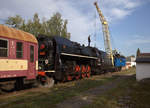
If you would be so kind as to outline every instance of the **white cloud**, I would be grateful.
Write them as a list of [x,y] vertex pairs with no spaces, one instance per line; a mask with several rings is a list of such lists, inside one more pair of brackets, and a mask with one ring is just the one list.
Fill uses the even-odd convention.
[[148,36],[132,35],[134,36],[129,36],[131,37],[130,40],[129,40],[125,43],[129,43],[126,45],[130,46],[132,46],[135,45],[133,46],[137,45],[150,44],[150,37]]
[[[8,0],[6,0],[3,2],[3,6],[1,3],[0,6],[0,14],[1,18],[3,14],[3,16],[6,16],[2,18],[6,18],[5,19],[9,16],[10,16],[14,15],[12,14],[13,12],[22,16],[23,18],[28,19],[32,17],[35,12],[37,12],[41,18],[44,17],[47,19],[51,17],[55,12],[60,12],[62,15],[63,19],[68,19],[68,30],[71,34],[72,35],[71,38],[72,40],[77,41],[81,43],[87,43],[87,41],[86,41],[89,34],[91,34],[92,29],[93,29],[91,20],[91,16],[89,16],[89,12],[87,15],[83,14],[80,10],[75,7],[75,6],[73,7],[69,1],[63,0],[42,0],[33,0],[29,2],[28,2],[25,0],[16,0],[10,1],[10,6],[7,5]],[[5,10],[1,10],[2,6]],[[82,42],[83,41],[85,42]]]
[[134,52],[136,54],[137,49],[140,48],[141,51],[144,52],[149,52],[150,51],[150,47],[148,47],[150,43],[150,36],[138,35],[130,35],[132,36],[127,36],[131,38],[124,40],[125,41],[120,44],[121,45],[122,43],[122,48],[124,49],[123,52],[124,54],[129,55],[133,54]]
[[104,5],[109,5],[109,7],[115,7],[126,8],[131,9],[137,7],[139,4],[140,6],[141,0],[107,0],[103,1],[104,3]]
[[147,40],[144,39],[140,40],[142,39],[137,39],[133,41],[135,44],[150,44],[150,39],[145,39]]
[[137,0],[107,0],[101,1],[101,2],[100,4],[100,0],[98,0],[100,6],[106,18],[108,18],[108,21],[112,23],[113,21],[113,24],[116,20],[118,23],[118,20],[121,20],[130,15],[136,10],[136,8],[144,4],[145,3],[147,3],[147,1]]
[[130,14],[132,12],[128,10],[125,10],[117,8],[113,8],[111,11],[111,12],[113,16],[111,17],[116,17],[117,19],[121,19]]
[[5,19],[9,16],[12,16],[16,14],[10,10],[3,8],[1,9],[0,10],[0,17],[1,19]]
[[135,39],[131,41],[131,43],[132,45],[137,44],[150,44],[150,38],[138,38],[140,39]]
[[[22,16],[23,18],[28,19],[32,17],[35,12],[38,12],[39,15],[42,19],[42,17],[49,18],[56,12],[59,12],[63,15],[61,16],[65,19],[68,19],[68,30],[71,34],[72,35],[71,38],[73,41],[77,41],[81,43],[87,43],[87,39],[88,35],[93,33],[95,28],[94,27],[95,18],[94,15],[96,10],[93,3],[95,1],[91,0],[44,0],[31,0],[30,2],[26,0],[3,0],[0,5],[0,17],[6,19],[6,17],[11,16],[15,14],[18,14]],[[113,22],[115,20],[122,19],[131,14],[136,7],[140,6],[140,0],[103,0],[103,1],[99,0],[99,2],[101,1],[101,3],[99,3],[99,7],[101,7],[102,11],[103,11],[104,15],[108,20]],[[101,26],[99,19],[98,18],[99,24],[97,27]],[[97,29],[100,30],[102,29]],[[9,5],[8,3],[9,1]]]
[[136,1],[138,2],[129,2],[125,5],[125,9],[126,8],[130,9],[138,7],[140,4],[140,2]]

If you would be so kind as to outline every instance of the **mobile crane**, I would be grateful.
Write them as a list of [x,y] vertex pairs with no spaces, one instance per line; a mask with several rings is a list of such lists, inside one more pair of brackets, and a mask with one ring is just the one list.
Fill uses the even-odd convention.
[[114,58],[113,57],[111,44],[110,40],[110,36],[108,23],[102,13],[102,12],[98,6],[98,3],[96,2],[94,2],[94,4],[96,7],[97,11],[99,15],[100,20],[102,24],[103,35],[104,39],[104,45],[106,53],[109,55],[109,59],[111,59],[113,67],[114,65]]

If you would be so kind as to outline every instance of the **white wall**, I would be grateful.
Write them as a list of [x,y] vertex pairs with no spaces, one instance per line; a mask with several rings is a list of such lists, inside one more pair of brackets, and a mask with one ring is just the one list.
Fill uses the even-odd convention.
[[136,62],[131,62],[131,67],[136,66]]
[[136,80],[139,81],[145,78],[150,78],[150,63],[137,63],[136,66]]
[[131,57],[131,62],[135,62],[136,58],[135,57]]

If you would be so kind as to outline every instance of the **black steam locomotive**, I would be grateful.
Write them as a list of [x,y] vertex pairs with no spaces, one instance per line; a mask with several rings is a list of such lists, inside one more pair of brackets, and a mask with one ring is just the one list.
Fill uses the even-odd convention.
[[41,35],[37,37],[39,44],[39,76],[43,76],[45,75],[53,78],[57,81],[66,81],[70,80],[83,78],[85,77],[89,77],[94,74],[101,74],[108,71],[108,70],[112,69],[113,65],[112,64],[111,59],[109,59],[107,53],[104,52],[94,47],[86,46],[85,48],[84,44],[82,47],[79,43],[75,42],[73,42],[65,38],[63,38],[59,36],[52,36],[48,37],[48,36]]
[[38,80],[41,85],[47,85],[47,87],[51,87],[54,81],[66,81],[88,77],[95,74],[101,74],[105,72],[109,71],[115,68],[121,69],[121,68],[125,63],[125,58],[118,55],[114,55],[114,61],[115,67],[112,63],[112,59],[111,61],[108,56],[105,52],[101,51],[96,48],[88,46],[81,46],[79,43],[70,41],[70,40],[63,38],[59,36],[52,36],[50,37],[42,35],[38,36],[37,41],[35,37],[28,33],[1,25],[0,26],[0,63],[0,90],[4,90],[8,91],[8,90],[16,88],[18,90],[22,89],[24,84],[36,84]]

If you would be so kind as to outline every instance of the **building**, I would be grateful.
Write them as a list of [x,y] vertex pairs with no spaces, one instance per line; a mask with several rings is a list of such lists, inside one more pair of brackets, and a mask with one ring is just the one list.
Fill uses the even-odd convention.
[[139,81],[146,78],[150,78],[150,53],[141,53],[137,56],[136,61],[136,77],[137,81]]
[[132,67],[136,66],[136,64],[135,60],[136,60],[135,56],[130,56],[126,58],[126,69],[128,69]]

